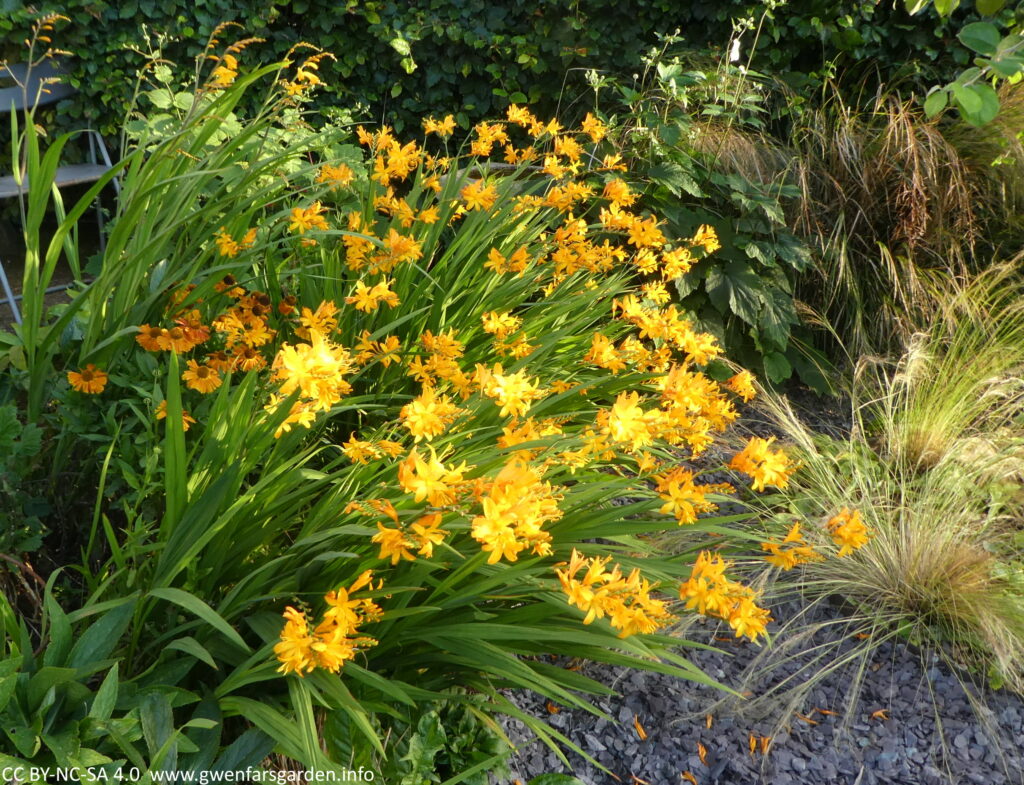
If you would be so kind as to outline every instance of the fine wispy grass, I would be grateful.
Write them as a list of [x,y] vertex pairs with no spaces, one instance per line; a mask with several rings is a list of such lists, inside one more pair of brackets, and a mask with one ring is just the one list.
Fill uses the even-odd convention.
[[[866,671],[885,643],[906,642],[920,655],[924,671],[941,660],[961,682],[981,721],[988,724],[983,695],[986,687],[1024,690],[1024,561],[1020,533],[1024,515],[1024,382],[1024,309],[1018,273],[1001,266],[966,286],[932,293],[941,304],[926,332],[918,333],[895,363],[867,357],[861,361],[851,389],[852,429],[845,439],[826,438],[810,430],[781,395],[765,394],[761,405],[772,421],[792,441],[801,466],[785,493],[763,501],[784,527],[799,519],[809,544],[828,544],[827,521],[843,508],[858,510],[873,534],[868,544],[843,558],[813,561],[789,572],[773,571],[773,590],[779,602],[799,597],[805,610],[787,622],[747,670],[745,688],[760,687],[746,711],[785,718],[803,710],[810,691],[824,679],[841,673],[846,679],[845,720],[852,723]],[[999,742],[998,727],[986,727],[991,739]]]

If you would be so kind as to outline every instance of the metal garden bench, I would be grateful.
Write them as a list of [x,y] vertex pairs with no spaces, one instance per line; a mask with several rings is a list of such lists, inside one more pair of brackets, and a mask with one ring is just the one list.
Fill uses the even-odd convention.
[[[28,107],[49,105],[75,94],[77,90],[66,82],[58,81],[65,73],[57,62],[48,59],[36,64],[14,64],[0,65],[0,78],[13,79],[17,85],[0,89],[0,117],[23,111]],[[101,135],[92,128],[84,131],[89,143],[89,162],[60,166],[55,172],[54,185],[58,188],[94,182],[114,167]],[[20,198],[27,193],[29,184],[23,176],[21,184],[13,175],[0,177],[0,199]],[[0,254],[0,288],[16,323],[21,323],[21,315],[17,302],[22,296],[13,294]],[[100,229],[100,245],[104,246],[103,215],[101,206],[97,198],[96,211]],[[64,284],[47,288],[48,293],[65,289]],[[114,188],[119,192],[119,182],[113,179]]]

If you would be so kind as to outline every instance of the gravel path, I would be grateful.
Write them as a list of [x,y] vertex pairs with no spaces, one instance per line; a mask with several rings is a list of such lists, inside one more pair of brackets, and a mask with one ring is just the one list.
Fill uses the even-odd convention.
[[[808,652],[767,668],[757,655],[765,649],[733,640],[728,630],[703,619],[686,628],[685,638],[717,647],[717,651],[689,650],[692,662],[726,685],[750,691],[751,700],[724,698],[720,691],[664,675],[587,663],[581,672],[615,689],[617,696],[596,698],[593,704],[607,716],[600,717],[581,710],[552,706],[534,693],[516,692],[509,695],[521,709],[550,723],[606,768],[607,772],[572,752],[566,767],[550,749],[532,740],[519,721],[507,720],[504,728],[520,747],[505,785],[548,773],[572,774],[588,785],[664,785],[690,781],[700,785],[889,785],[1024,785],[1024,699],[1006,691],[987,691],[937,659],[927,660],[914,648],[902,643],[885,643],[865,658],[852,658],[805,691],[796,690],[788,712],[779,700],[759,701],[755,698],[797,673],[788,684],[800,685],[799,668],[815,669],[842,661],[859,643],[838,609],[824,602],[810,608],[791,602],[772,607],[773,616],[783,621],[803,612],[807,623],[829,622],[807,644],[827,653],[816,662]],[[841,405],[798,394],[790,398],[816,430],[840,436],[849,425]],[[753,411],[745,413],[744,424],[752,434],[771,435],[771,427]],[[778,633],[780,621],[771,623],[769,632]]]

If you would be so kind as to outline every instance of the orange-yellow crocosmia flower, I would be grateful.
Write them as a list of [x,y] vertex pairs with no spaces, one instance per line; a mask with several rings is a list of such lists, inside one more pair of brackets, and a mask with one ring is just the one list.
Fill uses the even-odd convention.
[[517,331],[522,326],[522,321],[519,317],[513,316],[507,312],[502,312],[492,311],[482,314],[482,325],[485,332],[496,335],[500,339],[505,338]]
[[372,541],[380,546],[379,558],[384,559],[390,558],[392,566],[397,564],[401,560],[415,561],[415,555],[411,552],[410,548],[416,547],[416,543],[408,539],[402,530],[385,527],[381,522],[377,523],[378,533],[372,537]]
[[[619,637],[624,638],[637,633],[652,633],[673,620],[664,601],[650,597],[654,586],[641,576],[639,569],[635,569],[627,575],[623,575],[619,564],[608,569],[609,557],[588,559],[574,549],[569,562],[563,570],[554,570],[570,603],[586,613],[582,623],[589,624],[598,618],[607,617],[612,627],[621,631]],[[576,576],[585,568],[582,578]]]
[[493,185],[488,185],[481,179],[467,185],[461,190],[460,195],[464,202],[468,210],[476,210],[489,211],[497,200],[498,194],[496,187]]
[[601,333],[595,332],[592,337],[592,344],[590,350],[584,357],[583,361],[617,373],[626,368],[626,363],[609,338]]
[[787,488],[790,476],[799,468],[793,464],[782,449],[773,451],[769,448],[776,438],[752,437],[744,449],[732,458],[729,468],[745,473],[753,479],[752,488],[756,491],[763,491],[768,484],[781,489]]
[[440,122],[433,117],[424,118],[422,122],[425,134],[429,135],[433,133],[443,137],[449,136],[454,132],[456,124],[455,117],[451,114],[447,114]]
[[488,563],[494,564],[503,558],[509,561],[516,561],[519,553],[529,547],[535,555],[543,556],[551,553],[551,535],[541,527],[546,522],[560,518],[562,513],[557,504],[560,495],[550,483],[542,481],[539,471],[513,457],[494,480],[482,501],[483,513],[473,519],[471,534],[481,545],[482,550],[490,554]]
[[302,307],[299,319],[301,327],[296,330],[296,335],[306,340],[310,340],[310,334],[314,331],[326,336],[337,328],[337,308],[332,301],[322,301],[315,311],[311,311],[308,307]]
[[426,501],[433,506],[442,506],[454,503],[458,495],[459,489],[463,482],[463,474],[468,470],[464,461],[460,466],[449,469],[440,461],[431,447],[429,460],[424,459],[414,448],[399,466],[398,473],[399,483],[405,492],[413,494],[416,502]]
[[343,188],[351,184],[355,177],[355,172],[343,162],[336,165],[326,164],[322,167],[316,182],[328,184],[332,188]]
[[621,207],[628,207],[634,203],[639,196],[634,194],[626,182],[618,178],[614,178],[606,183],[602,193],[602,197]]
[[638,405],[639,397],[637,392],[624,393],[617,397],[616,402],[608,414],[604,431],[616,442],[630,444],[633,449],[638,449],[653,443],[654,437],[648,426],[648,421],[642,408]]
[[378,453],[372,442],[358,439],[354,433],[350,437],[349,441],[344,443],[341,449],[348,459],[354,463],[365,465],[370,461],[378,457]]
[[781,543],[769,541],[761,544],[761,549],[769,554],[764,560],[786,572],[796,566],[821,558],[819,554],[810,546],[806,543],[800,530],[800,522],[794,522],[786,536]]
[[725,382],[725,386],[740,397],[743,401],[747,402],[756,397],[756,390],[754,386],[754,377],[750,372],[744,370],[731,377]]
[[280,636],[280,640],[273,648],[278,659],[282,664],[277,670],[285,674],[294,673],[302,676],[315,670],[316,664],[312,649],[313,638],[309,633],[308,622],[304,613],[288,605],[283,614],[286,622]]
[[581,130],[590,136],[591,140],[595,143],[600,142],[605,136],[607,132],[606,127],[601,120],[595,117],[592,113],[588,112],[581,125]]
[[232,54],[225,54],[221,60],[220,64],[214,69],[211,75],[210,86],[217,88],[225,88],[231,86],[237,77],[238,71],[238,65],[237,60]]
[[756,603],[755,598],[750,596],[744,596],[736,600],[729,612],[726,620],[734,630],[737,638],[744,636],[748,637],[752,642],[756,642],[758,638],[767,634],[767,624],[772,618],[768,610],[760,607]]
[[696,609],[700,614],[715,616],[728,622],[738,637],[745,636],[756,643],[757,638],[766,634],[766,625],[771,619],[769,612],[756,604],[757,593],[749,587],[728,579],[724,571],[731,565],[720,556],[703,550],[693,565],[689,579],[680,585],[680,598],[685,601],[688,609]]
[[240,246],[222,226],[219,231],[215,234],[215,244],[217,245],[219,254],[231,258],[236,257],[240,250]]
[[294,673],[301,677],[320,668],[336,674],[346,662],[353,659],[361,649],[376,645],[377,640],[360,634],[359,625],[379,621],[382,614],[381,608],[368,598],[354,598],[353,594],[364,588],[381,589],[381,583],[373,584],[372,571],[366,570],[348,588],[342,587],[325,595],[323,600],[327,606],[320,623],[312,630],[305,613],[290,606],[283,613],[285,623],[274,651],[281,665],[277,670],[285,674]]
[[436,394],[432,386],[425,384],[422,393],[401,409],[400,416],[402,423],[409,431],[417,443],[423,439],[430,440],[444,432],[461,411],[447,396]]
[[306,208],[298,207],[292,208],[290,221],[288,226],[289,230],[300,235],[312,229],[327,230],[328,225],[323,215],[324,208],[318,200]]
[[494,365],[493,371],[487,371],[482,375],[483,381],[481,388],[484,395],[495,400],[496,404],[500,406],[500,415],[519,417],[525,416],[533,401],[543,397],[545,393],[539,389],[539,381],[535,380],[531,381],[524,369],[507,375],[503,372],[502,365]]
[[862,520],[858,510],[850,510],[844,507],[837,515],[830,519],[826,525],[831,534],[833,540],[840,549],[837,556],[843,557],[866,544],[872,536],[871,532]]
[[317,410],[327,411],[351,391],[351,385],[343,378],[356,368],[355,360],[345,348],[332,344],[319,330],[309,329],[310,344],[283,344],[273,363],[274,379],[282,382],[280,394],[287,397],[298,388],[302,398]]
[[108,381],[108,375],[93,364],[89,363],[78,371],[71,371],[67,372],[67,378],[73,389],[79,392],[87,394],[98,394],[102,392]]
[[693,245],[701,245],[707,253],[712,253],[721,248],[721,245],[715,229],[709,225],[701,225],[692,239]]
[[353,294],[345,298],[346,304],[350,304],[357,310],[362,311],[367,313],[375,311],[379,305],[379,301],[376,297],[374,291],[374,287],[370,287],[361,281],[357,281],[355,290]]
[[717,509],[717,505],[707,500],[707,494],[728,491],[732,488],[725,484],[709,484],[703,485],[695,484],[693,472],[681,467],[676,467],[666,474],[655,478],[658,482],[657,488],[660,493],[660,498],[666,502],[661,509],[661,513],[674,515],[680,524],[690,524],[695,522],[699,514]]
[[418,554],[430,559],[433,554],[433,548],[444,540],[448,532],[439,526],[442,519],[442,513],[434,512],[421,517],[409,527],[411,535],[418,546]]

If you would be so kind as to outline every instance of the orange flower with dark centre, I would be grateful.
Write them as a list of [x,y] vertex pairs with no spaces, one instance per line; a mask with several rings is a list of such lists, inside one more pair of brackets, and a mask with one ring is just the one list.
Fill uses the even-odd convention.
[[221,385],[222,381],[217,371],[205,365],[200,365],[194,360],[188,360],[188,367],[182,375],[182,378],[190,389],[196,390],[202,393],[208,393],[214,391]]
[[90,363],[77,372],[73,371],[68,372],[67,377],[70,384],[76,391],[87,394],[99,394],[104,388],[108,380],[107,374]]
[[262,355],[252,347],[243,346],[238,348],[235,354],[234,363],[235,367],[244,371],[252,371],[261,369],[266,366],[266,361]]
[[137,343],[145,350],[155,352],[161,350],[160,341],[165,331],[164,328],[144,324],[139,327],[139,332],[136,336]]
[[297,299],[294,295],[285,296],[278,305],[278,310],[281,315],[287,316],[294,312]]
[[208,355],[206,359],[206,365],[218,372],[224,372],[230,369],[232,361],[225,351],[217,351]]
[[191,350],[195,344],[181,327],[176,327],[163,331],[158,341],[159,348],[164,351],[183,352]]

